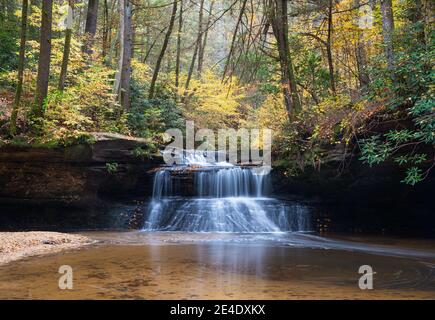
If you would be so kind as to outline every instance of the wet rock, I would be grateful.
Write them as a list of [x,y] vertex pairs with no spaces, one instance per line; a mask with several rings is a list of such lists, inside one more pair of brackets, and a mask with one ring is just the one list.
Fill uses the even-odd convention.
[[[35,219],[31,215],[37,211],[49,215],[60,222],[72,210],[81,210],[82,215],[74,217],[77,221],[84,218],[91,218],[94,213],[111,205],[106,201],[138,196],[146,197],[152,193],[152,174],[149,170],[162,163],[161,157],[156,156],[151,159],[141,158],[134,155],[134,148],[145,147],[148,141],[144,139],[134,138],[116,134],[95,133],[95,143],[71,146],[64,148],[41,148],[6,146],[0,147],[0,229],[7,227],[12,220]],[[116,170],[112,172],[107,167],[107,163],[116,164]]]

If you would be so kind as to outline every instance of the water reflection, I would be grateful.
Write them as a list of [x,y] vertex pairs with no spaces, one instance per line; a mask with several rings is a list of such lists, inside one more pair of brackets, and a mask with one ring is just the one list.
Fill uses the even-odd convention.
[[[121,298],[172,299],[184,298],[195,299],[208,299],[212,298],[231,299],[349,298],[435,298],[435,254],[433,250],[403,248],[396,245],[371,245],[336,239],[324,239],[310,234],[278,233],[256,234],[144,232],[98,232],[88,234],[102,243],[80,250],[43,257],[29,258],[0,268],[0,298],[27,298],[30,292],[33,298],[53,298],[58,299],[91,298],[117,299]],[[73,266],[75,281],[73,291],[65,292],[57,288],[57,269],[62,263]],[[375,271],[375,290],[369,292],[360,290],[357,285],[359,265],[370,264]]]

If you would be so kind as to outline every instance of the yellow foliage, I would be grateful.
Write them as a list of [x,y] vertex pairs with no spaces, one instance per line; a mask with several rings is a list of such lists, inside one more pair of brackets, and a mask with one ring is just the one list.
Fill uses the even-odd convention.
[[259,128],[267,128],[272,130],[274,134],[278,134],[282,131],[284,127],[288,122],[288,116],[284,105],[283,104],[283,99],[282,94],[269,94],[261,106],[256,113],[255,125]]
[[132,59],[132,78],[139,80],[142,82],[151,82],[152,75],[152,71],[151,67],[147,64],[141,62],[136,59]]
[[234,77],[226,83],[222,83],[220,78],[212,72],[208,70],[203,73],[202,79],[193,79],[190,81],[189,90],[185,93],[184,84],[188,75],[182,74],[180,78],[180,86],[178,89],[178,95],[184,98],[181,106],[185,117],[190,120],[195,121],[196,128],[207,128],[214,129],[231,127],[235,128],[238,127],[242,119],[240,111],[241,101],[244,98],[243,89],[238,83],[237,79]]

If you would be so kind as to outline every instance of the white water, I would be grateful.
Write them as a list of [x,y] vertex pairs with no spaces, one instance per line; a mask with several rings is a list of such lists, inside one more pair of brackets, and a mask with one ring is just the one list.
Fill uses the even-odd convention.
[[194,179],[194,197],[181,197],[174,192],[173,183],[174,178],[180,166],[165,168],[155,173],[153,189],[153,196],[146,215],[143,229],[150,231],[226,232],[271,232],[294,231],[310,231],[309,211],[306,207],[296,203],[291,203],[268,197],[270,190],[269,175],[259,174],[252,168],[245,168],[234,166],[228,163],[223,164],[218,162],[211,163],[210,159],[206,160],[202,153],[192,152],[183,152],[184,169],[189,166],[194,168],[191,173]]
[[268,192],[269,185],[266,182],[268,177],[264,175],[255,174],[252,169],[249,169],[237,167],[223,169],[202,171],[195,173],[195,187],[199,197],[213,197],[217,198],[230,197],[248,197],[250,196],[261,197]]
[[206,167],[210,166],[231,167],[233,164],[226,162],[226,153],[219,151],[212,151],[192,150],[188,150],[176,148],[172,148],[169,150],[165,150],[160,152],[163,154],[167,153],[171,155],[177,164],[182,165],[195,166]]

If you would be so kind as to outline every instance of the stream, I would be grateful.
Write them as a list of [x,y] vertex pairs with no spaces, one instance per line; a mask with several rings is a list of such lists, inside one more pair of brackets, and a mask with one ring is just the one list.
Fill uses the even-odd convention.
[[[258,174],[257,169],[207,161],[201,154],[191,153],[184,156],[185,164],[169,167],[163,167],[155,173],[152,200],[144,205],[145,211],[140,231],[96,231],[78,232],[95,240],[94,244],[79,249],[37,257],[30,257],[0,267],[0,299],[243,299],[435,299],[435,245],[434,241],[410,240],[380,237],[328,235],[322,237],[313,230],[310,208],[298,202],[284,201],[273,197],[268,175]],[[57,269],[62,265],[70,265],[74,272],[74,290],[59,290]],[[359,267],[369,265],[374,271],[373,290],[361,290],[358,285]],[[175,176],[187,170],[193,179],[193,197],[182,196],[183,186],[175,182]]]

